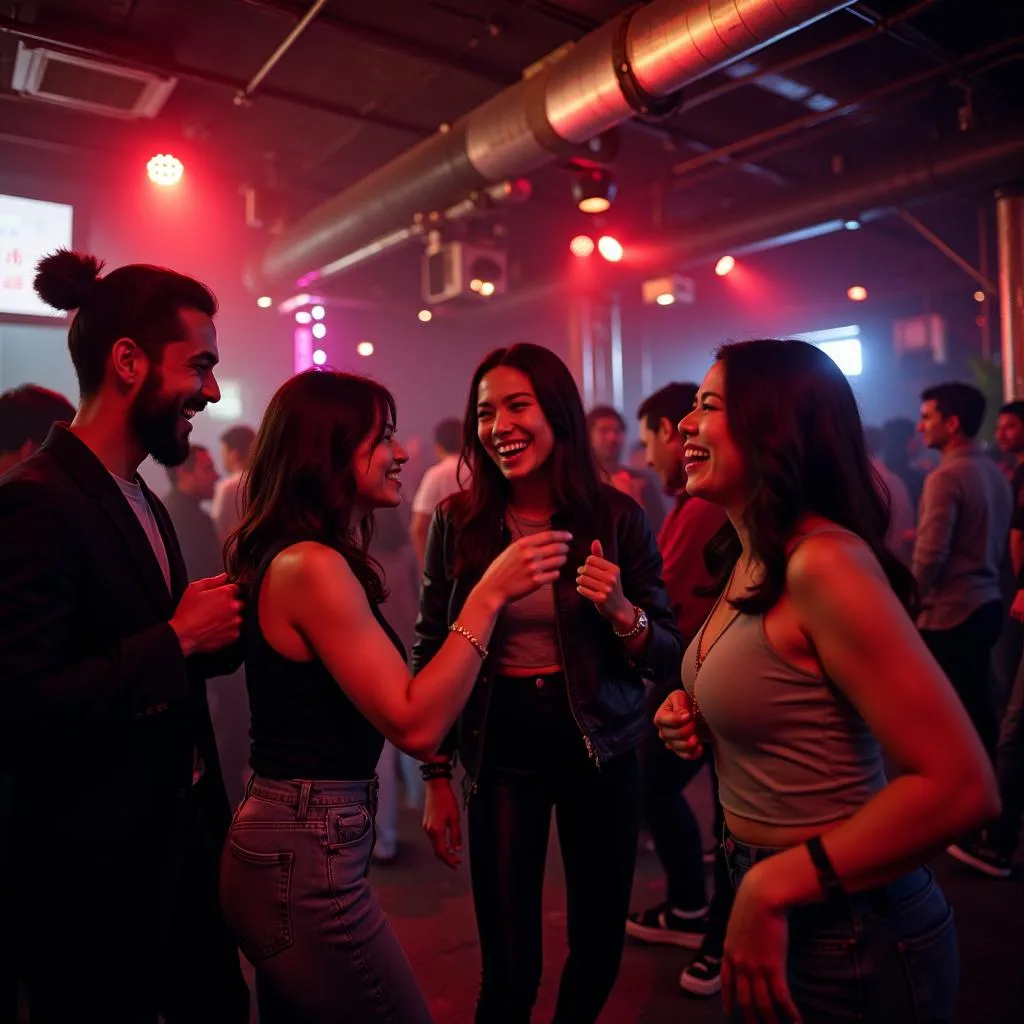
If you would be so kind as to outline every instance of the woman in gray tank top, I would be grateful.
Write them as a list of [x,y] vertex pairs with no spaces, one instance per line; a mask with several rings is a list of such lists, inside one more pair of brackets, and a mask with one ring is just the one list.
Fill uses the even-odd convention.
[[[655,717],[664,741],[681,757],[699,756],[705,742],[713,741],[726,824],[725,847],[736,895],[721,967],[726,1009],[750,1019],[822,1022],[857,1019],[879,1024],[952,1022],[956,998],[958,956],[952,911],[924,864],[932,852],[990,819],[999,810],[993,775],[977,736],[948,682],[922,642],[907,611],[915,596],[909,571],[884,546],[889,514],[871,470],[854,394],[834,361],[804,342],[764,340],[724,346],[702,384],[694,410],[681,422],[688,492],[724,507],[730,520],[706,551],[717,572],[718,603],[683,658],[682,688],[670,696]],[[882,750],[904,773],[887,784],[882,767]]]

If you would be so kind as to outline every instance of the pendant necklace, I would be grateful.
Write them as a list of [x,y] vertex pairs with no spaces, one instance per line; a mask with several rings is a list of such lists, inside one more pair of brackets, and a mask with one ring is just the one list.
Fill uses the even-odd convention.
[[739,617],[740,612],[734,609],[732,616],[720,631],[703,654],[701,653],[707,628],[722,601],[726,599],[732,586],[738,565],[737,561],[723,590],[716,601],[698,636],[698,643],[695,660],[695,666],[691,697],[694,712],[697,719],[703,721],[703,715],[697,697],[697,680],[701,669],[708,656],[721,639]]

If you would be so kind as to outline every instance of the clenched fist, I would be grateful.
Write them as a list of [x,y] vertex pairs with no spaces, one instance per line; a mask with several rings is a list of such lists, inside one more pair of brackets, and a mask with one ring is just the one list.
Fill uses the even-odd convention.
[[227,582],[227,575],[222,573],[218,576],[193,582],[186,589],[169,623],[178,636],[185,657],[195,654],[216,652],[234,642],[238,637],[241,629],[243,605],[236,585]]

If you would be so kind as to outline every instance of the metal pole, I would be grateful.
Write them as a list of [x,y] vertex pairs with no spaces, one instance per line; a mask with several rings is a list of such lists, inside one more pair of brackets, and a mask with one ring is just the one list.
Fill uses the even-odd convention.
[[995,283],[977,269],[906,209],[900,208],[897,212],[903,220],[966,274],[979,284],[986,293],[995,294],[997,289]]
[[245,105],[250,99],[263,80],[290,49],[294,43],[303,33],[325,5],[328,0],[316,0],[279,46],[257,71],[250,81],[236,94],[234,101],[236,105]]
[[612,298],[610,313],[610,349],[612,388],[612,403],[619,411],[624,411],[624,379],[621,308],[619,293],[615,292]]
[[[986,278],[990,277],[988,229],[988,210],[986,204],[980,203],[977,210],[979,265],[979,270]],[[983,358],[987,360],[992,358],[992,327],[991,320],[993,309],[992,294],[986,290],[984,300],[981,304],[981,349]]]
[[1000,189],[996,194],[997,236],[999,268],[999,290],[1004,397],[1008,401],[1024,397],[1024,191],[1019,187]]
[[582,386],[584,403],[588,408],[595,404],[594,350],[592,324],[592,311],[589,297],[580,298],[579,311],[580,347]]

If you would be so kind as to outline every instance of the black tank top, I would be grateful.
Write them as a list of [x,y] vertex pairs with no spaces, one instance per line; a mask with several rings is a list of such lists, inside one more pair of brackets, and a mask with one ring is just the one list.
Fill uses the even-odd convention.
[[[384,743],[383,736],[354,705],[318,658],[308,662],[292,661],[274,650],[264,638],[258,619],[259,592],[266,572],[275,556],[292,544],[315,538],[296,538],[274,545],[261,564],[247,596],[244,629],[245,665],[251,717],[251,769],[258,775],[274,779],[365,780],[373,777]],[[405,660],[404,647],[377,607],[371,604],[372,613]]]

